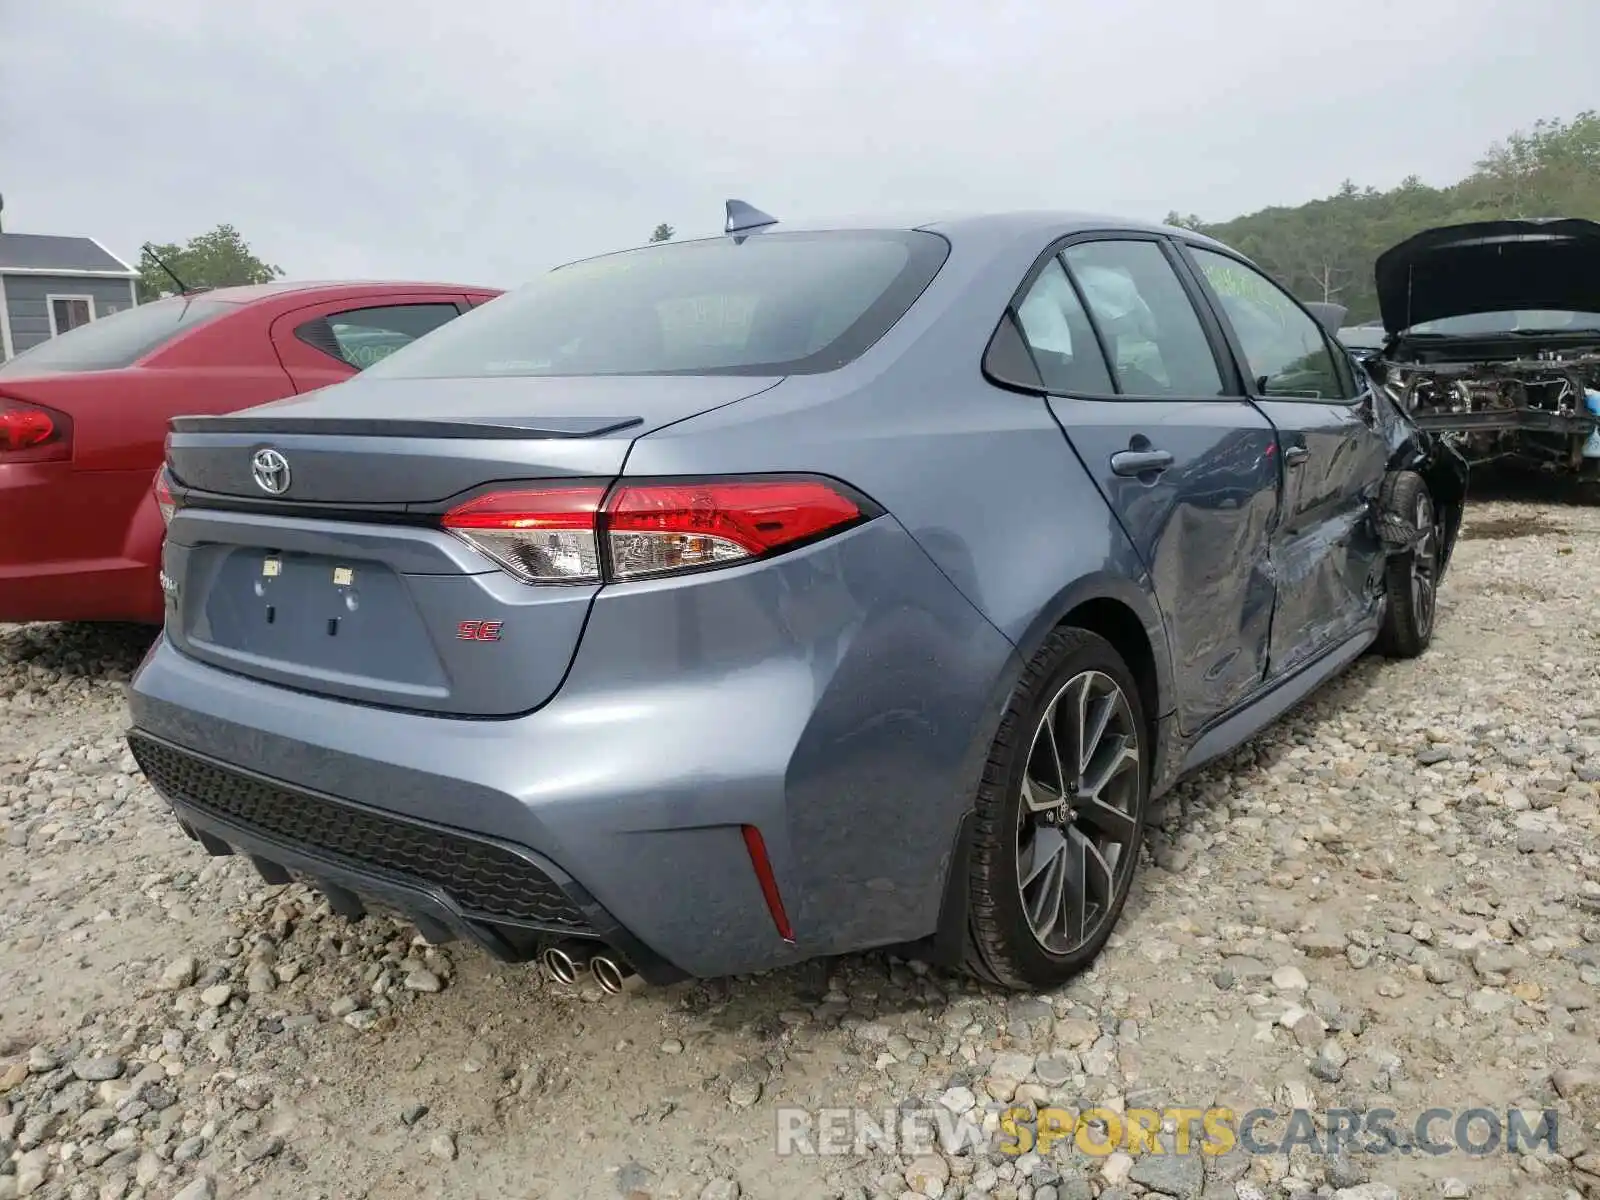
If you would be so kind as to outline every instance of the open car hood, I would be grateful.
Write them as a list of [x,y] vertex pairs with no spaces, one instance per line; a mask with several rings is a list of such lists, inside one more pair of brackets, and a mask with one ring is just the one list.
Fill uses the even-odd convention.
[[1428,229],[1394,246],[1380,255],[1375,264],[1376,287],[1384,329],[1392,335],[1426,321],[1478,313],[1523,310],[1561,310],[1600,312],[1600,222],[1574,218],[1480,221]]

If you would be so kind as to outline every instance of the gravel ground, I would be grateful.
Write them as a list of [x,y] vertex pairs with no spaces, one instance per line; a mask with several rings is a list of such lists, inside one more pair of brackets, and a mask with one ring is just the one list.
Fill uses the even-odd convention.
[[[122,691],[149,637],[132,629],[0,625],[0,1195],[109,1200],[230,1197],[609,1197],[1085,1200],[1131,1197],[1565,1197],[1600,1194],[1600,1057],[1593,1006],[1600,977],[1600,621],[1600,510],[1521,499],[1476,504],[1442,599],[1436,645],[1417,663],[1367,661],[1227,761],[1185,784],[1170,801],[1118,936],[1095,970],[1053,996],[1011,997],[882,954],[835,960],[784,973],[613,996],[565,989],[461,947],[430,948],[389,920],[347,924],[300,887],[270,888],[237,860],[211,860],[179,833],[122,746]],[[776,1157],[777,1106],[934,1106],[975,1117],[1007,1105],[1391,1109],[1401,1129],[1429,1107],[1556,1110],[1559,1144],[1516,1154],[1309,1153],[1220,1156],[864,1152]]]

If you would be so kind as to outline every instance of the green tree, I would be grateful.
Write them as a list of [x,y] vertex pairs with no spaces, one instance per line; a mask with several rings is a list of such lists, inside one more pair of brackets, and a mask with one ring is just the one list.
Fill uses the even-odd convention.
[[1373,267],[1378,256],[1389,247],[1429,227],[1500,218],[1562,216],[1600,219],[1600,113],[1585,110],[1570,120],[1543,120],[1492,145],[1468,176],[1445,187],[1434,187],[1411,175],[1387,192],[1345,181],[1333,195],[1294,207],[1278,206],[1212,224],[1198,217],[1169,213],[1166,222],[1212,235],[1253,259],[1304,300],[1337,302],[1347,307],[1351,323],[1378,316]]
[[664,242],[670,240],[675,234],[675,228],[668,224],[662,223],[656,226],[648,240],[652,243]]
[[142,302],[178,292],[179,286],[156,261],[157,256],[191,289],[221,287],[269,282],[284,275],[283,269],[257,258],[235,227],[230,224],[220,224],[211,231],[192,238],[185,245],[159,244],[142,251],[139,269],[138,292]]

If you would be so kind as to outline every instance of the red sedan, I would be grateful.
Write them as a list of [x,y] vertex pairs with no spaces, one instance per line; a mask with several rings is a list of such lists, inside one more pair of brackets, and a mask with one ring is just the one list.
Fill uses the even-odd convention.
[[72,330],[0,364],[0,621],[161,621],[160,552],[164,526],[152,489],[171,416],[226,413],[343,381],[383,355],[499,294],[495,290],[433,283],[348,283],[282,283],[217,289],[136,306]]

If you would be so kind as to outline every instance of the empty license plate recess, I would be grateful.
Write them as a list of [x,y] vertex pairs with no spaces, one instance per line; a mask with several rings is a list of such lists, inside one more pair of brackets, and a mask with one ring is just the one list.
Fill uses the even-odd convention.
[[443,671],[404,577],[382,562],[234,547],[216,566],[204,603],[204,619],[196,633],[214,649],[320,674],[332,673],[427,687],[444,684]]

